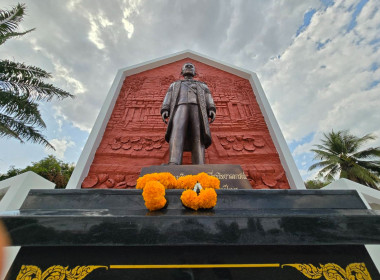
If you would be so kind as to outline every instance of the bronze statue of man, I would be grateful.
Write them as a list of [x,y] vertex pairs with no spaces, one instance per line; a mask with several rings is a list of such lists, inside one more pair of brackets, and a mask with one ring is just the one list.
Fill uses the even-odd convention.
[[169,144],[170,149],[169,156],[169,164],[178,165],[182,164],[182,159],[183,151],[191,151],[192,157],[192,164],[205,164],[205,149],[211,145],[211,136],[209,124],[215,120],[216,108],[210,91],[205,83],[193,79],[196,74],[195,66],[191,63],[185,63],[182,68],[182,74],[184,80],[175,81],[170,86],[164,99],[161,110],[161,115],[164,122],[168,124],[167,130],[165,135],[165,139]]

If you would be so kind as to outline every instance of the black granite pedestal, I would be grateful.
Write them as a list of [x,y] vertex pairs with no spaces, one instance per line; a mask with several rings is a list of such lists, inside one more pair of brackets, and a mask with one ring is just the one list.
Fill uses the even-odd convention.
[[2,212],[2,219],[10,233],[13,243],[22,247],[8,275],[9,279],[29,279],[28,275],[40,280],[54,274],[59,279],[257,279],[380,279],[379,274],[363,244],[380,244],[380,217],[378,212],[367,209],[356,191],[288,190],[217,190],[219,203],[210,211],[193,211],[184,208],[180,201],[181,190],[167,190],[168,208],[151,213],[145,208],[141,190],[32,190],[19,212]]

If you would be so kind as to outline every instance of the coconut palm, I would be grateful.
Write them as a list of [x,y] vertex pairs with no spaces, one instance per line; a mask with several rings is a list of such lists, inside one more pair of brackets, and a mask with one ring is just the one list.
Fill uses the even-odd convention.
[[[45,138],[38,129],[42,129],[46,127],[39,110],[37,101],[49,101],[54,97],[60,99],[73,96],[69,93],[50,84],[44,82],[44,79],[51,78],[51,74],[37,67],[27,65],[7,60],[0,60],[0,137],[12,137],[17,139],[22,142],[29,141],[41,144],[54,149],[54,148]],[[8,11],[4,10],[0,10],[0,45],[4,43],[10,38],[24,35],[34,30],[32,29],[22,32],[16,32],[18,25],[22,20],[25,13],[25,5],[19,4]]]
[[322,143],[314,146],[318,149],[311,149],[315,154],[314,160],[320,160],[320,161],[310,166],[309,171],[318,168],[323,168],[318,172],[318,176],[322,177],[328,181],[332,180],[337,176],[351,180],[376,189],[378,188],[377,186],[380,182],[380,147],[370,148],[359,150],[363,145],[370,140],[376,139],[374,135],[368,134],[362,137],[358,137],[351,134],[346,130],[344,131],[332,132],[324,135],[324,139],[321,139]]

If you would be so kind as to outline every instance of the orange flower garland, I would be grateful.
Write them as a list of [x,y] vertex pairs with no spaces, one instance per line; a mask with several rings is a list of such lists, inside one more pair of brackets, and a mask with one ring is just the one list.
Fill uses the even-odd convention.
[[180,189],[193,189],[194,185],[197,183],[197,179],[196,176],[192,175],[181,176],[177,181],[177,188]]
[[147,174],[142,177],[139,177],[137,180],[136,189],[144,189],[145,186],[148,182],[153,181],[158,181],[158,173],[150,173],[152,174]]
[[185,206],[194,210],[198,210],[199,207],[198,202],[198,197],[196,192],[192,190],[188,189],[183,192],[181,196],[181,200],[182,202]]
[[203,209],[208,209],[212,208],[216,205],[217,199],[217,195],[214,189],[210,188],[206,188],[208,189],[201,189],[199,195],[193,190],[186,190],[182,193],[181,198],[183,205],[194,210]]
[[220,187],[220,180],[217,178],[213,176],[211,176],[206,173],[203,172],[196,175],[195,176],[197,181],[201,184],[203,188],[208,188],[219,189]]
[[207,209],[212,208],[216,205],[217,201],[217,195],[214,189],[211,188],[208,188],[200,190],[200,194],[198,196],[198,200],[199,208],[203,209]]
[[171,173],[167,172],[164,172],[160,173],[155,173],[147,174],[142,177],[138,178],[137,182],[136,189],[144,189],[145,186],[148,182],[153,181],[158,181],[167,189],[172,189],[176,188],[177,184],[177,180],[176,179]]
[[[217,201],[217,195],[214,189],[220,189],[220,181],[215,177],[209,175],[203,172],[196,175],[189,175],[180,177],[178,180],[169,172],[164,172],[162,173],[155,173],[147,174],[142,177],[138,178],[137,182],[136,189],[143,189],[143,197],[147,208],[151,211],[162,209],[166,205],[167,201],[165,198],[165,189],[187,189],[182,193],[181,198],[182,203],[187,207],[195,210],[202,209],[208,209],[214,207]],[[193,189],[197,182],[199,182],[203,188],[198,195]]]
[[145,203],[145,206],[151,211],[162,209],[166,204],[167,201],[164,196],[165,196],[165,187],[160,182],[156,181],[151,181],[147,183],[146,183],[145,187],[144,187],[142,195],[144,199]]

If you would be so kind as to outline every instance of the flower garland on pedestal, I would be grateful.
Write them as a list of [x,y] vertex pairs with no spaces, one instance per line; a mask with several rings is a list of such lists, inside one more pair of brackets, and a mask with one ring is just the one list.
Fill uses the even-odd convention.
[[206,188],[208,189],[201,189],[199,195],[198,195],[196,191],[192,190],[186,190],[182,193],[181,198],[183,205],[194,210],[203,209],[209,209],[213,208],[216,204],[217,200],[217,195],[214,189],[210,188]]
[[[147,174],[142,177],[138,178],[137,182],[136,189],[143,189],[143,197],[145,202],[145,206],[151,211],[162,209],[167,204],[167,200],[165,198],[165,189],[187,189],[182,193],[181,198],[182,204],[186,207],[194,210],[203,209],[209,209],[215,207],[217,200],[217,196],[215,189],[220,189],[220,180],[203,172],[196,175],[188,175],[180,177],[178,180],[169,172],[164,172],[162,173],[155,173]],[[197,188],[193,189],[196,184]]]
[[156,181],[150,181],[144,187],[142,195],[144,199],[146,207],[151,211],[157,210],[161,209],[166,205],[167,201],[165,198],[165,187],[160,182]]

